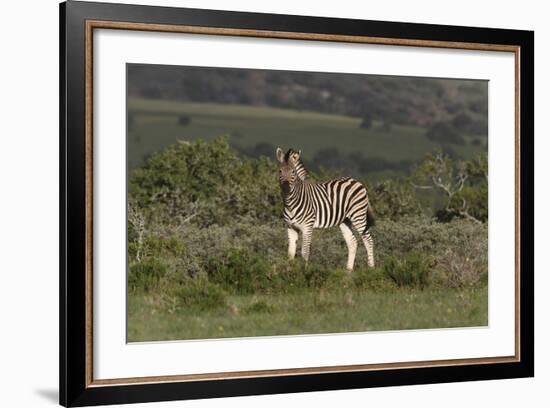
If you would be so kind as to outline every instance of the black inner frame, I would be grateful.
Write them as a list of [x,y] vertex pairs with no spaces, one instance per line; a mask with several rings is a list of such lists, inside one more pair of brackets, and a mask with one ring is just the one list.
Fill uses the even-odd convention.
[[[65,406],[80,406],[283,393],[495,379],[530,377],[534,375],[534,68],[534,32],[527,31],[342,19],[130,5],[70,1],[60,4],[60,272],[60,403]],[[493,44],[520,46],[520,133],[522,142],[519,154],[521,211],[520,218],[520,362],[477,364],[330,373],[162,383],[85,387],[86,300],[85,271],[85,20],[100,20],[294,32]]]

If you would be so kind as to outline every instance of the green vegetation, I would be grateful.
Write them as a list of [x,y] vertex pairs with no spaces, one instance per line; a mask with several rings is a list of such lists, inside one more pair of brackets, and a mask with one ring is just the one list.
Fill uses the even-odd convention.
[[228,135],[231,147],[250,157],[270,156],[277,145],[300,148],[311,169],[318,171],[322,168],[342,174],[379,181],[409,174],[412,167],[424,158],[425,153],[439,149],[455,159],[469,159],[487,151],[488,117],[488,85],[486,81],[333,73],[281,71],[229,68],[128,64],[127,71],[129,168],[139,167],[146,158],[179,140],[212,140],[220,135]]
[[[398,77],[388,76],[129,64],[127,68],[128,214],[128,337],[129,341],[204,338],[474,326],[487,325],[487,129],[488,87],[485,81]],[[353,274],[343,269],[348,251],[338,228],[314,231],[310,262],[287,261],[287,240],[274,155],[276,146],[299,148],[312,179],[323,180],[338,176],[354,176],[367,186],[377,222],[372,231],[375,243],[376,268],[366,268],[366,251],[360,246]]]
[[130,341],[144,341],[194,339],[229,337],[258,336],[347,332],[379,330],[392,330],[482,326],[487,324],[487,288],[477,287],[461,291],[446,289],[417,289],[403,288],[388,292],[348,289],[332,291],[308,289],[292,294],[228,296],[226,307],[205,310],[200,312],[183,309],[168,310],[159,297],[149,295],[129,296],[128,337]]
[[[485,222],[488,218],[488,167],[487,156],[478,156],[475,160],[465,161],[454,161],[440,151],[433,154],[428,154],[423,161],[415,170],[411,178],[411,183],[418,188],[425,189],[436,189],[444,195],[445,206],[438,213],[439,218],[443,220],[458,216],[464,217],[476,222]],[[425,184],[420,185],[415,183]]]
[[[432,180],[434,175],[455,180],[456,174],[468,176],[449,200],[441,188],[430,184],[430,191],[439,198],[441,217],[417,197],[417,189],[409,179],[397,179],[369,184],[370,195],[378,220],[373,230],[377,268],[367,269],[365,248],[359,247],[355,270],[350,275],[344,271],[347,249],[338,229],[315,230],[310,263],[306,265],[300,258],[290,262],[286,258],[286,229],[281,215],[282,209],[275,162],[267,158],[254,159],[243,156],[229,146],[226,139],[220,138],[211,141],[179,142],[152,156],[141,166],[130,172],[128,198],[128,341],[250,336],[487,325],[487,226],[483,215],[482,191],[487,188],[483,160],[458,162],[441,153],[427,156],[414,173],[414,182]],[[467,214],[452,206],[456,197],[467,204]],[[311,174],[312,178],[326,178],[329,174]]]
[[269,106],[297,111],[329,112],[352,117],[370,119],[388,124],[428,126],[437,122],[447,122],[459,131],[467,131],[486,136],[488,100],[487,81],[482,81],[355,74],[281,71],[250,69],[128,64],[128,94],[133,97],[181,101],[210,102],[227,105]]
[[[155,152],[159,152],[179,140],[199,140],[212,141],[220,135],[226,135],[232,147],[250,157],[257,158],[263,155],[270,157],[276,146],[299,147],[312,169],[326,168],[333,171],[358,177],[368,175],[370,179],[382,180],[397,174],[405,175],[428,152],[441,147],[448,153],[461,158],[469,158],[486,151],[485,145],[473,143],[480,137],[467,132],[459,136],[467,142],[461,145],[451,145],[443,140],[431,139],[426,135],[427,128],[419,125],[403,124],[393,124],[389,130],[385,122],[374,120],[369,128],[361,128],[362,119],[344,115],[285,109],[264,106],[230,105],[135,98],[129,98],[128,103],[128,162],[131,169],[138,167]],[[187,121],[185,125],[181,124],[182,115]],[[339,149],[334,148],[337,137]]]

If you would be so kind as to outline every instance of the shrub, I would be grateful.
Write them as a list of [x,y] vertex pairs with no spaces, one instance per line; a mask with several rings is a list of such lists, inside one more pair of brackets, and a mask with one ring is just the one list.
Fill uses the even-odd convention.
[[307,287],[316,288],[329,288],[340,287],[347,278],[348,273],[342,269],[346,259],[346,254],[338,261],[340,261],[336,267],[331,266],[330,263],[326,264],[310,263],[304,269],[305,280]]
[[472,115],[465,112],[461,112],[454,117],[452,121],[453,126],[458,130],[467,133],[478,135],[487,135],[488,128],[488,124],[487,119],[485,115],[477,115],[474,118]]
[[437,122],[427,131],[426,136],[428,139],[440,144],[441,145],[451,144],[458,145],[464,145],[465,141],[461,134],[450,124],[446,122]]
[[487,183],[475,186],[465,186],[462,191],[454,196],[450,204],[451,210],[457,209],[459,210],[455,210],[455,215],[461,215],[465,214],[477,220],[484,222],[488,221],[488,187]]
[[196,278],[194,279],[189,279],[186,283],[175,290],[175,294],[177,301],[179,307],[190,308],[195,308],[201,310],[207,310],[223,308],[227,306],[227,296],[221,287],[208,281],[206,278]]
[[383,267],[385,274],[393,280],[397,286],[406,286],[419,287],[423,288],[429,284],[432,268],[435,264],[435,259],[431,256],[427,256],[418,252],[411,252],[401,259],[392,255],[386,259]]
[[471,223],[468,225],[464,225],[460,230],[455,229],[452,239],[442,245],[437,257],[437,269],[439,273],[439,279],[444,286],[451,287],[468,287],[486,283],[488,274],[488,246],[487,242],[488,232],[486,226],[476,226]]
[[166,274],[168,267],[164,261],[155,257],[144,259],[142,262],[131,264],[129,268],[128,279],[128,284],[131,289],[137,290],[141,289],[146,291],[150,290],[158,285],[160,279]]
[[167,223],[191,223],[204,227],[216,224],[223,224],[241,218],[252,217],[259,221],[270,220],[280,215],[281,202],[275,162],[264,157],[256,160],[240,158],[236,151],[230,148],[226,138],[219,138],[211,142],[197,141],[192,143],[181,141],[150,157],[143,166],[132,171],[129,176],[129,194],[141,210],[148,216],[149,220],[154,219]]
[[487,198],[488,180],[487,157],[483,155],[471,161],[455,161],[449,155],[441,151],[426,155],[424,161],[417,166],[411,179],[415,186],[420,189],[433,189],[445,202],[444,208],[438,212],[443,216],[439,220],[444,221],[459,216],[479,223],[487,221],[488,211],[488,202]]
[[471,256],[459,248],[448,248],[438,260],[438,269],[441,271],[441,275],[444,280],[443,285],[457,288],[461,288],[474,286],[482,282],[487,283],[487,261],[486,256],[479,257]]
[[375,268],[357,268],[353,271],[352,276],[353,285],[358,289],[380,291],[391,291],[395,289],[397,285],[394,281],[387,276],[383,267],[377,267]]
[[152,235],[147,237],[144,241],[143,246],[143,252],[145,255],[159,257],[182,257],[185,251],[184,243],[179,239],[175,237],[171,237],[167,238],[154,235]]
[[190,117],[186,115],[180,115],[178,119],[178,124],[181,126],[188,126],[191,122],[191,117]]
[[[351,284],[359,288],[378,290],[388,289],[397,286],[394,280],[385,274],[382,265],[385,257],[405,258],[413,251],[437,259],[437,284],[448,286],[468,285],[459,282],[463,280],[482,283],[487,270],[487,224],[479,224],[458,218],[446,223],[438,222],[425,216],[404,216],[394,221],[380,216],[372,229],[375,245],[375,258],[378,268],[366,268],[366,251],[359,240],[354,272],[350,276],[343,270],[347,256],[347,247],[338,229],[315,230],[312,243],[310,262],[306,265],[298,254],[292,262],[287,259],[287,241],[285,224],[280,221],[258,225],[251,221],[203,228],[188,224],[183,227],[150,223],[142,262],[131,264],[129,279],[132,287],[156,287],[161,275],[163,287],[185,285],[189,279],[203,277],[231,294],[270,293],[289,293],[301,288],[336,288]],[[459,276],[460,268],[475,268],[475,274],[463,277]],[[142,275],[155,277],[143,283]]]
[[463,219],[455,219],[448,223],[441,223],[431,218],[419,216],[420,217],[404,217],[398,221],[380,220],[373,229],[373,234],[375,242],[375,249],[377,256],[383,259],[388,255],[403,256],[410,252],[414,251],[436,256],[440,255],[448,248],[461,247],[478,255],[478,251],[473,249],[475,239],[481,240],[486,246],[487,236],[487,225],[474,223]]
[[368,129],[372,127],[372,118],[369,116],[367,116],[363,118],[360,123],[360,128],[363,129]]
[[418,200],[413,186],[409,183],[403,180],[388,180],[382,182],[376,183],[373,188],[369,189],[370,199],[377,216],[394,220],[407,215],[418,215],[422,214],[422,209]]
[[229,291],[240,294],[248,294],[265,289],[268,285],[268,279],[270,267],[266,258],[246,250],[240,249],[232,249],[217,257],[210,257],[206,264],[206,271],[209,279]]
[[[290,261],[286,260],[277,264],[270,280],[271,288],[278,292],[290,292],[297,288],[317,288],[340,287],[346,277],[347,273],[340,269],[333,267],[328,263],[323,263],[319,258],[306,264],[301,258]],[[344,264],[346,258],[342,258],[340,264]]]
[[452,125],[457,129],[463,131],[468,131],[473,122],[472,116],[464,112],[459,112],[452,120]]

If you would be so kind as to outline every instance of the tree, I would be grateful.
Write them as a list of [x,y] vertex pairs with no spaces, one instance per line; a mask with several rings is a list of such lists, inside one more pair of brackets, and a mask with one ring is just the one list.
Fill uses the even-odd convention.
[[179,116],[178,120],[178,124],[181,126],[188,126],[191,122],[191,117],[187,115],[183,114]]
[[478,223],[486,222],[488,215],[487,199],[488,187],[488,174],[487,157],[482,157],[469,161],[454,161],[447,155],[439,151],[432,154],[427,155],[425,159],[416,169],[412,177],[411,184],[418,189],[435,189],[443,194],[445,201],[443,213],[450,217],[459,216]]
[[371,117],[367,115],[362,120],[360,124],[360,128],[364,129],[368,129],[372,127],[372,119]]
[[415,194],[414,188],[404,180],[397,179],[395,180],[388,180],[376,183],[373,188],[369,188],[370,200],[373,206],[376,216],[380,216],[386,218],[394,220],[404,216],[412,216],[422,214],[422,209],[418,200]]
[[442,145],[447,144],[464,145],[465,143],[464,139],[458,131],[452,126],[446,122],[437,122],[427,131],[426,136],[429,139]]

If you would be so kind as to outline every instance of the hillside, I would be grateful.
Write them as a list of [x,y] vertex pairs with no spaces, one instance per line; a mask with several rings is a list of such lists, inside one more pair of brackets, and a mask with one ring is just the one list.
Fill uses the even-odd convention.
[[221,135],[227,135],[232,146],[249,157],[272,156],[276,146],[293,147],[302,150],[304,159],[311,169],[322,167],[345,174],[378,178],[397,173],[405,173],[428,152],[440,147],[458,157],[470,158],[486,150],[486,138],[465,133],[463,144],[448,145],[428,136],[426,127],[396,124],[389,126],[383,122],[374,120],[369,128],[361,128],[361,119],[343,115],[238,104],[199,103],[139,98],[128,98],[128,158],[129,168],[135,168],[148,156],[179,140],[211,140]]
[[488,87],[486,81],[441,79],[352,74],[280,71],[263,70],[128,64],[128,96],[141,98],[258,106],[268,106],[290,109],[333,113],[395,124],[404,124],[428,127],[440,122],[452,123],[458,130],[482,135],[486,134],[487,126]]

